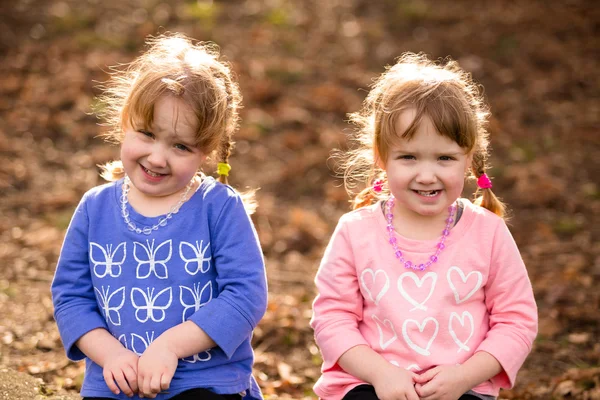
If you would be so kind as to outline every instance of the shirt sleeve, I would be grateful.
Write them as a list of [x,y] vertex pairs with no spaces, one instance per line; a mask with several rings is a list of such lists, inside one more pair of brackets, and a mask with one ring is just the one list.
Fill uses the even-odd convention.
[[229,359],[243,341],[250,337],[252,332],[266,311],[267,303],[267,287],[264,261],[256,232],[239,196],[235,195],[227,199],[214,225],[211,226],[211,243],[214,243],[213,260],[217,273],[216,281],[219,288],[218,297],[214,298],[205,306],[196,311],[189,319],[195,323],[223,350]]
[[489,322],[490,330],[476,351],[486,351],[497,359],[503,369],[501,373],[491,379],[495,387],[509,388],[514,385],[517,373],[531,350],[533,342],[537,334],[537,309],[530,280],[516,244],[506,225],[502,222],[496,230],[492,254],[492,261],[488,281],[485,287],[485,301],[489,316]]
[[75,344],[83,335],[92,330],[98,328],[109,329],[98,307],[92,282],[88,258],[88,218],[85,205],[86,196],[83,197],[73,216],[67,231],[63,244],[51,288],[54,307],[54,315],[65,350],[68,358],[75,361],[85,358],[85,354],[81,352]]
[[321,351],[323,359],[323,371],[335,366],[342,355],[347,351],[355,346],[368,344],[358,328],[358,324],[363,318],[363,302],[358,282],[353,251],[350,243],[348,230],[343,218],[338,224],[324,255],[315,279],[318,294],[313,304],[313,316],[310,324],[315,333],[315,340]]

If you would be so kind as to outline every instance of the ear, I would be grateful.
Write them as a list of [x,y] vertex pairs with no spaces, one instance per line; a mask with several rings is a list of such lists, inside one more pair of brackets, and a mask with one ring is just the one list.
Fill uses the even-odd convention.
[[374,149],[374,161],[376,166],[384,171],[386,171],[386,167],[385,162],[381,157],[379,152],[375,147]]
[[465,174],[468,174],[470,169],[472,165],[473,159],[473,155],[474,151],[468,152],[465,166]]
[[199,149],[200,151],[200,159],[199,170],[201,170],[205,163],[209,155],[209,154],[203,152],[203,151]]

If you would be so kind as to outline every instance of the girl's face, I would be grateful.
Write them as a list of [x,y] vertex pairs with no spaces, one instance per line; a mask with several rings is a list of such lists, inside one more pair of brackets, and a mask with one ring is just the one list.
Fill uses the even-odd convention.
[[[424,114],[413,137],[409,140],[399,137],[390,148],[383,167],[387,174],[389,189],[396,199],[394,214],[400,216],[409,217],[444,218],[447,214],[447,208],[461,195],[464,185],[465,174],[471,164],[472,156],[452,140],[438,133],[429,117]],[[416,113],[415,109],[407,109],[400,114],[396,127],[396,132],[405,132],[413,120]]]
[[121,158],[125,171],[132,183],[132,191],[136,190],[143,199],[160,197],[164,199],[168,196],[178,196],[198,171],[206,156],[195,144],[195,137],[197,122],[196,116],[190,107],[175,97],[166,95],[159,98],[154,107],[153,123],[151,127],[135,126],[126,127],[123,141],[121,145]]

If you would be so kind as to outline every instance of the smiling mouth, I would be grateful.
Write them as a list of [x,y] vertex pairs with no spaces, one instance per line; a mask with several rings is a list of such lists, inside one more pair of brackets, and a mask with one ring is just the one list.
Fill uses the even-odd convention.
[[431,190],[429,191],[413,190],[417,193],[422,196],[429,197],[433,197],[437,195],[440,191],[441,190]]
[[148,169],[143,166],[141,166],[144,171],[149,175],[153,177],[160,177],[165,175],[166,174],[162,174],[156,173]]

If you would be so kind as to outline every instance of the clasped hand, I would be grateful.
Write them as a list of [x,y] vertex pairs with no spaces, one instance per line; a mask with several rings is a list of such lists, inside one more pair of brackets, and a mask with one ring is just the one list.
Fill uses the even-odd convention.
[[379,400],[456,400],[470,389],[464,379],[459,366],[439,366],[431,369],[420,375],[391,365],[379,372],[376,379],[372,382]]
[[464,374],[461,373],[460,366],[448,365],[442,365],[431,369],[420,375],[416,375],[415,380],[415,390],[418,395],[420,400],[457,400],[466,392],[470,389],[464,379]]
[[119,394],[119,388],[130,398],[134,393],[138,393],[139,397],[155,398],[157,394],[168,389],[177,367],[178,361],[177,355],[166,347],[155,341],[149,345],[145,352],[139,357],[131,351],[125,348],[105,363],[103,373],[105,381],[113,393]]
[[414,384],[417,376],[415,373],[408,371],[390,364],[377,371],[376,377],[372,380],[372,384],[375,389],[377,396],[380,400],[419,400]]

